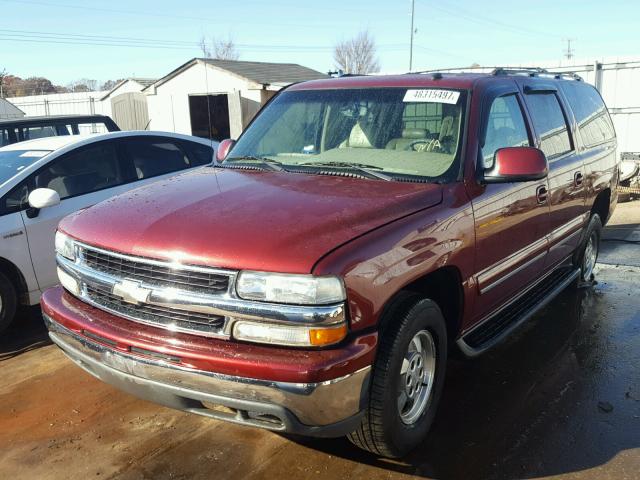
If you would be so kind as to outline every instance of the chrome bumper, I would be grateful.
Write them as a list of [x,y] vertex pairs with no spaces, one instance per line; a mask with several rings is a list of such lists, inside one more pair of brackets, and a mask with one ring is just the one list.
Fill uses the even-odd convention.
[[186,368],[153,358],[136,356],[109,348],[67,329],[48,316],[44,315],[51,339],[60,347],[67,356],[82,368],[101,380],[139,397],[174,408],[219,419],[252,426],[306,435],[331,437],[342,436],[357,428],[368,395],[371,366],[343,377],[319,383],[290,383],[231,376]]

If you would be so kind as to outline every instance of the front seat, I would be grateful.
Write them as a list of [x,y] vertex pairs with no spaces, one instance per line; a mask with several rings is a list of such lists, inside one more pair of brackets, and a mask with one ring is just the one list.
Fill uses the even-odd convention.
[[412,128],[407,128],[402,130],[401,138],[395,138],[390,140],[387,144],[385,148],[392,150],[404,150],[407,146],[416,141],[421,140],[427,141],[428,130],[424,129]]
[[357,122],[352,129],[348,138],[339,145],[339,148],[373,148],[373,145],[369,137],[363,128],[360,122]]

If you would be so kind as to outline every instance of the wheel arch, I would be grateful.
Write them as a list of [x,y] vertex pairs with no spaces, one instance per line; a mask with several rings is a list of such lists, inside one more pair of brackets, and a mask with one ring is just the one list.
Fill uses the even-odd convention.
[[598,193],[591,208],[591,216],[595,213],[599,215],[602,222],[603,226],[607,223],[609,217],[611,205],[611,190],[612,189],[608,188]]
[[4,274],[11,282],[14,285],[19,303],[23,304],[28,303],[27,295],[29,291],[25,277],[17,266],[12,262],[0,256],[0,273]]
[[385,307],[384,312],[396,305],[399,298],[416,295],[428,298],[437,304],[443,315],[446,325],[449,342],[453,342],[461,329],[464,300],[464,294],[461,274],[458,268],[454,266],[446,266],[428,273],[414,280],[405,286],[389,299]]

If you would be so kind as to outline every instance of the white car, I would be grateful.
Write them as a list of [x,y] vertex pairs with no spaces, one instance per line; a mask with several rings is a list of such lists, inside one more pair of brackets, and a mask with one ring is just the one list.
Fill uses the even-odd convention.
[[54,245],[55,230],[60,220],[67,215],[130,189],[173,175],[179,171],[210,164],[213,160],[218,143],[195,137],[163,132],[129,131],[87,136],[68,136],[50,137],[13,144],[0,149],[0,333],[12,322],[18,304],[33,305],[38,303],[42,291],[57,284]]

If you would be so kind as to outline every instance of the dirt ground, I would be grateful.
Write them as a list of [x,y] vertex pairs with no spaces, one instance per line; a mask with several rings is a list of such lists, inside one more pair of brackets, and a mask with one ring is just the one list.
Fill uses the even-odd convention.
[[595,288],[566,290],[509,342],[474,361],[455,360],[450,363],[445,389],[435,425],[424,444],[403,461],[384,461],[361,452],[344,440],[316,440],[289,438],[265,431],[232,425],[160,407],[124,394],[82,372],[48,341],[38,309],[22,311],[20,320],[0,342],[0,478],[39,479],[76,479],[99,478],[137,479],[274,478],[306,479],[315,478],[409,478],[466,479],[487,478],[640,479],[640,246],[629,242],[640,238],[640,201],[620,205],[605,235]]

